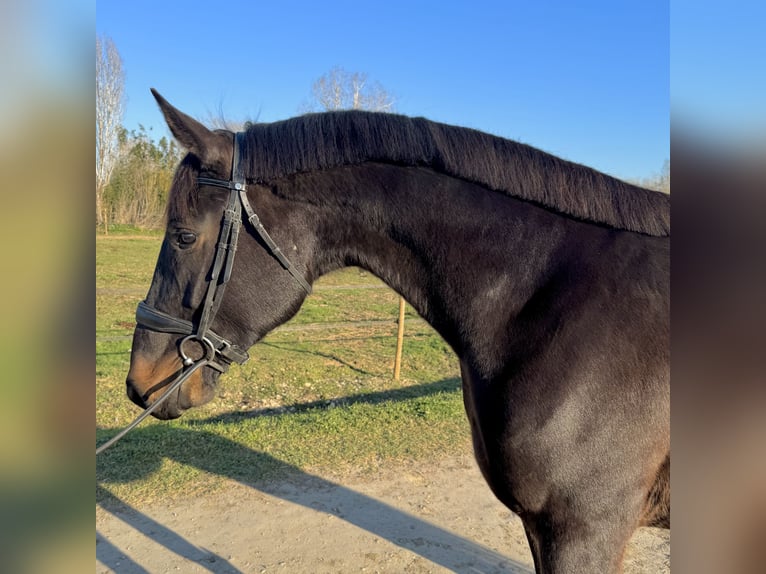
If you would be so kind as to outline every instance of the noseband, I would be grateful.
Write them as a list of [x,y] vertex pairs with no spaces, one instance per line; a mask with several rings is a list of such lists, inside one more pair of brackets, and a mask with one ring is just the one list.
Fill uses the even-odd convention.
[[179,343],[179,353],[186,368],[194,364],[185,347],[189,342],[196,341],[203,347],[209,366],[224,373],[232,362],[243,364],[249,357],[246,351],[212,330],[210,326],[220,306],[225,288],[230,278],[242,220],[242,209],[246,213],[247,221],[265,244],[267,249],[296,280],[307,293],[311,293],[311,287],[295,266],[288,260],[264,228],[247,197],[246,181],[240,161],[243,133],[238,131],[234,137],[232,168],[232,179],[227,181],[213,178],[197,177],[198,184],[231,190],[223,216],[219,238],[211,271],[207,280],[208,284],[198,323],[174,317],[155,308],[144,301],[139,303],[136,313],[136,322],[141,327],[158,332],[186,335]]

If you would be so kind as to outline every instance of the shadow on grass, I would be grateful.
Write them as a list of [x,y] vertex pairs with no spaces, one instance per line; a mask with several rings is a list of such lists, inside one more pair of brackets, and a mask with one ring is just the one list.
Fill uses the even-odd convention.
[[261,346],[270,347],[281,351],[304,354],[308,354],[317,356],[332,360],[343,365],[353,371],[365,375],[371,375],[371,373],[365,370],[361,369],[342,359],[335,355],[321,352],[314,350],[301,349],[292,347],[290,343],[274,343],[261,341]]
[[[97,480],[116,482],[139,480],[157,471],[165,458],[223,478],[236,481],[253,489],[310,509],[332,515],[442,567],[453,572],[471,571],[529,573],[529,568],[483,546],[342,485],[305,472],[266,453],[257,451],[208,431],[158,425],[148,428],[140,428],[100,456],[97,462]],[[204,552],[181,536],[137,510],[127,506],[99,484],[97,494],[97,504],[170,551],[205,567],[209,564],[217,564],[216,571],[239,572],[216,554]],[[460,384],[456,378],[414,387],[347,397],[347,403],[395,401],[453,390]],[[235,424],[247,416],[281,416],[273,409],[245,413],[229,413],[208,419],[203,423]],[[119,550],[102,536],[98,558],[106,567],[119,555]],[[120,570],[129,573],[146,571],[137,563]],[[326,405],[322,402],[299,405],[301,409],[320,408]],[[100,441],[114,435],[117,431],[98,431]]]
[[[327,409],[339,406],[349,406],[357,404],[378,404],[389,402],[405,401],[410,399],[426,397],[441,393],[450,393],[461,389],[461,382],[459,378],[449,378],[440,381],[375,392],[364,393],[336,398],[319,400],[293,404],[272,408],[241,410],[220,414],[204,419],[189,420],[187,424],[194,426],[215,423],[233,424],[243,420],[267,416],[276,416],[288,413],[297,413],[320,409]],[[103,438],[108,439],[105,434]]]

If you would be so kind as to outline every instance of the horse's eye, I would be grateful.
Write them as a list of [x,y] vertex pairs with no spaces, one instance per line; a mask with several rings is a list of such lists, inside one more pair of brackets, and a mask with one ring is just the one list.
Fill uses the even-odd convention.
[[194,233],[186,231],[188,232],[183,232],[179,234],[178,238],[178,242],[181,247],[187,247],[194,243],[197,237]]

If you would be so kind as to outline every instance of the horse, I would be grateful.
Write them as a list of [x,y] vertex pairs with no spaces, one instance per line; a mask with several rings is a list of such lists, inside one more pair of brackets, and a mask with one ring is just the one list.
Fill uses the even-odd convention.
[[495,496],[522,519],[537,574],[619,573],[626,544],[638,526],[669,527],[670,490],[669,367],[669,196],[641,188],[527,145],[473,130],[400,115],[355,111],[324,112],[271,123],[249,124],[244,132],[209,129],[152,91],[171,133],[188,152],[177,168],[168,198],[166,230],[147,298],[139,306],[126,385],[129,398],[143,408],[153,404],[166,386],[183,372],[186,379],[152,415],[166,420],[213,399],[218,380],[232,362],[244,362],[250,347],[298,312],[317,277],[342,267],[358,266],[374,274],[404,297],[453,349],[459,360],[464,401],[478,466]]

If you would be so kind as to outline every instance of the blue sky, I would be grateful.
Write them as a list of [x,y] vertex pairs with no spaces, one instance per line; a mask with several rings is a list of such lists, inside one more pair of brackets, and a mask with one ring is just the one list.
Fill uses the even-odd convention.
[[122,55],[126,71],[127,106],[124,124],[130,129],[142,124],[159,136],[168,133],[148,88],[155,87],[178,108],[201,119],[217,115],[220,108],[227,118],[272,121],[298,115],[314,80],[335,66],[366,73],[395,96],[397,112],[475,128],[520,141],[623,178],[640,178],[656,174],[669,156],[670,91],[669,66],[669,2],[546,1],[464,2],[394,0],[372,3],[334,1],[208,2],[111,1],[97,2],[97,33],[112,37]]

